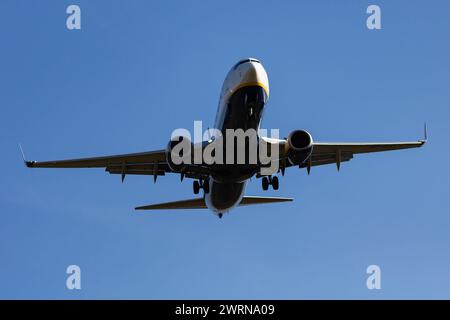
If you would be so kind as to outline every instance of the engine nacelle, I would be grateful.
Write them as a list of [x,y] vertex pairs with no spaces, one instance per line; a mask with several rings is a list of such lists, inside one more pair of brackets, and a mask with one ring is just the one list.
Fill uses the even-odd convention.
[[294,165],[298,165],[305,162],[311,156],[313,148],[313,141],[312,137],[310,133],[304,130],[295,130],[290,133],[287,139],[288,145],[288,157],[290,162]]
[[172,138],[169,142],[166,148],[166,157],[168,165],[172,171],[176,172],[180,172],[183,168],[192,163],[193,144],[191,142],[189,138],[182,136],[178,136]]

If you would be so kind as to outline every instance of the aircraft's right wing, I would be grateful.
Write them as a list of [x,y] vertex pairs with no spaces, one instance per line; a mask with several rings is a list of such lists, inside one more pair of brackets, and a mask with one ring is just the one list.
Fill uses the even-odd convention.
[[[96,157],[61,160],[47,161],[42,162],[38,161],[27,161],[22,153],[24,160],[26,166],[30,168],[103,168],[111,174],[120,174],[123,182],[126,175],[152,175],[155,181],[158,176],[163,176],[167,173],[173,172],[168,165],[166,157],[166,150],[162,149],[153,151]],[[203,179],[208,176],[208,169],[199,165],[189,165],[183,173],[182,177],[198,179]]]
[[171,172],[166,160],[165,150],[159,150],[155,151],[106,156],[62,160],[46,161],[42,162],[34,161],[27,161],[24,159],[26,166],[32,168],[105,168],[105,170],[111,174],[121,174],[123,180],[127,174],[152,175],[156,178],[159,175],[165,175],[166,172]]
[[125,154],[108,156],[84,158],[64,160],[47,161],[43,162],[31,161],[25,161],[26,167],[41,168],[90,168],[107,167],[125,164],[149,164],[162,163],[166,162],[165,150],[157,150],[148,152]]

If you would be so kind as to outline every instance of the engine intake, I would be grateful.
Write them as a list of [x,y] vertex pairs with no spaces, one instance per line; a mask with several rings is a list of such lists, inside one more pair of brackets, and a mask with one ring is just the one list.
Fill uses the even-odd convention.
[[289,134],[288,139],[289,147],[294,150],[298,151],[300,150],[304,150],[309,148],[312,147],[313,140],[312,137],[307,131],[303,130],[295,130]]
[[289,150],[288,151],[288,157],[291,164],[296,165],[300,164],[304,162],[311,156],[313,147],[313,141],[312,137],[308,131],[302,130],[295,130],[289,134],[287,141]]
[[192,157],[193,146],[189,138],[182,136],[172,137],[169,142],[166,149],[166,157],[168,165],[172,171],[176,172],[180,172],[185,166],[191,163]]

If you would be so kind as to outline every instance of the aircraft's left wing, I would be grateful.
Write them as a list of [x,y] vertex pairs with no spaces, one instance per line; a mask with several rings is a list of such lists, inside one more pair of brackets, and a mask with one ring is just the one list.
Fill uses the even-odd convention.
[[353,154],[377,152],[395,150],[421,147],[425,143],[424,139],[419,141],[409,142],[397,142],[375,143],[339,143],[321,142],[317,142],[313,143],[313,155],[323,154],[330,153],[335,153],[339,151],[344,152],[349,152]]
[[[329,164],[336,164],[339,171],[341,163],[352,159],[355,154],[371,153],[422,147],[427,141],[427,135],[426,124],[424,130],[424,139],[416,141],[400,142],[348,142],[313,142],[312,147],[312,152],[309,158],[305,162],[299,163],[292,163],[287,160],[287,155],[282,153],[281,162],[280,166],[283,171],[285,167],[298,166],[302,168],[307,168],[309,173],[311,167]],[[287,141],[282,141],[286,144],[287,144]],[[281,150],[285,150],[283,146]]]
[[399,142],[377,143],[341,143],[319,142],[314,142],[313,149],[310,159],[299,166],[302,167],[308,167],[329,164],[336,163],[339,168],[341,162],[352,160],[354,154],[369,153],[404,149],[421,147],[425,144],[426,140],[421,140],[414,142]]

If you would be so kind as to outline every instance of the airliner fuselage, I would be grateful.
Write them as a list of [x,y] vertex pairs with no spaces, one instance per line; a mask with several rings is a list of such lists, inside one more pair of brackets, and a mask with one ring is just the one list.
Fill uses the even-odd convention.
[[[23,154],[25,166],[32,168],[103,168],[111,174],[120,175],[122,183],[127,175],[137,175],[152,176],[155,183],[158,176],[163,176],[169,173],[180,175],[181,182],[185,177],[193,180],[193,193],[198,194],[202,188],[203,197],[138,206],[136,210],[210,209],[220,217],[234,207],[270,203],[290,202],[293,198],[244,195],[246,184],[253,175],[260,179],[262,190],[267,191],[270,185],[275,192],[279,186],[278,172],[284,175],[286,168],[305,168],[309,174],[312,167],[335,164],[339,171],[342,162],[349,161],[358,154],[388,151],[421,147],[427,142],[426,125],[424,129],[424,139],[416,141],[396,142],[325,142],[315,141],[307,130],[299,129],[291,131],[286,138],[273,137],[272,128],[270,138],[264,135],[260,127],[262,118],[269,95],[269,85],[267,73],[261,63],[257,59],[247,58],[236,63],[228,73],[222,87],[213,131],[219,132],[220,139],[213,135],[206,141],[197,141],[193,143],[183,136],[172,136],[166,148],[150,151],[95,157],[46,161],[28,161]],[[210,155],[209,159],[214,158],[212,150],[220,152],[222,148],[214,149],[221,141],[225,146],[222,156],[226,161],[208,161],[204,158],[197,161],[196,153],[199,149],[201,155]],[[234,141],[237,136],[229,137],[228,131],[245,132],[244,139],[240,139],[241,144],[235,145]],[[188,146],[186,151],[176,152],[179,146]],[[248,131],[252,134],[247,147]],[[258,140],[256,148],[250,141]],[[253,157],[258,148],[257,158]],[[227,142],[231,142],[232,147],[227,146]],[[191,158],[194,149],[194,162]]]
[[[219,104],[215,122],[215,127],[224,134],[227,129],[241,129],[245,131],[249,129],[258,130],[260,126],[264,109],[269,96],[269,85],[267,73],[261,63],[257,59],[248,58],[240,61],[234,65],[227,75],[223,84],[220,96]],[[205,202],[208,208],[220,216],[239,204],[244,196],[247,180],[256,173],[258,167],[231,165],[224,164],[223,167],[219,166],[215,166],[215,173],[209,177],[210,190],[205,195]]]

